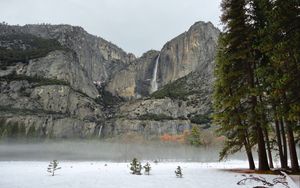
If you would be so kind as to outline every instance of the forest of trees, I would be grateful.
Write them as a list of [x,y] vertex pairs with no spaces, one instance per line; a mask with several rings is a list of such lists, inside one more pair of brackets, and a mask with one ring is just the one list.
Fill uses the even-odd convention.
[[278,156],[282,168],[298,171],[299,167],[296,149],[300,126],[300,42],[300,16],[299,12],[300,6],[300,0],[222,0],[221,6],[222,10],[221,21],[224,27],[220,37],[215,67],[214,102],[214,123],[219,126],[218,133],[226,136],[225,144],[220,154],[220,159],[243,149],[247,155],[250,169],[255,169],[255,164],[253,158],[253,151],[258,151],[258,170],[268,170],[273,167],[274,155]]

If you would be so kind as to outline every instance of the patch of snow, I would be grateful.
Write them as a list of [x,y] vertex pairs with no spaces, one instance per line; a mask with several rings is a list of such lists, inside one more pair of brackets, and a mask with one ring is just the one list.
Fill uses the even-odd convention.
[[[234,168],[247,168],[247,162],[243,161],[232,161],[213,163],[194,163],[178,162],[150,163],[152,168],[150,172],[150,176],[146,175],[134,175],[130,174],[129,163],[95,162],[84,162],[60,161],[61,170],[57,171],[56,175],[52,177],[46,170],[49,162],[36,162],[20,161],[14,162],[2,161],[0,164],[0,188],[56,188],[60,187],[73,188],[91,188],[95,187],[110,188],[141,188],[139,187],[148,188],[179,188],[186,187],[184,188],[202,187],[209,188],[222,187],[226,188],[237,187],[245,188],[262,185],[256,182],[251,182],[245,185],[237,185],[236,183],[243,178],[242,174],[223,171],[219,169]],[[176,178],[174,171],[178,165],[182,167],[183,178]],[[269,181],[278,176],[271,175],[261,175]],[[276,185],[274,188],[284,187]],[[146,160],[141,163],[145,164]]]

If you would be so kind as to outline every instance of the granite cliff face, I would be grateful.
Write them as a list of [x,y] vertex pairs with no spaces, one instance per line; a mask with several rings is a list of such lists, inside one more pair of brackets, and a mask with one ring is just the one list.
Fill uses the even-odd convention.
[[[148,138],[166,133],[177,134],[194,126],[207,127],[211,105],[210,99],[214,56],[219,32],[211,23],[197,22],[187,31],[165,44],[161,51],[152,50],[145,53],[139,58],[135,58],[133,54],[128,54],[118,47],[103,39],[89,34],[81,28],[67,25],[34,25],[16,26],[0,25],[0,120],[0,136],[15,136],[13,132],[19,129],[20,134],[59,138],[79,137],[83,138],[95,136],[111,136],[128,133],[136,133],[141,134]],[[158,91],[153,92],[153,81],[157,83]]]
[[[113,73],[127,66],[130,61],[135,59],[133,55],[125,53],[123,50],[101,38],[90,35],[81,28],[65,25],[27,25],[22,27],[17,26],[0,25],[1,51],[1,69],[0,73],[1,77],[0,88],[1,113],[0,117],[3,131],[10,130],[6,128],[14,126],[20,127],[24,126],[27,134],[30,129],[36,131],[38,135],[45,137],[89,137],[95,135],[105,121],[105,116],[103,113],[103,106],[95,101],[103,96],[100,96],[97,86],[105,83]],[[51,39],[57,40],[61,46],[52,47],[51,45],[41,49],[40,43],[50,43]],[[14,59],[6,58],[11,54],[17,58]],[[43,53],[46,49],[47,53]]]
[[217,43],[218,38],[220,31],[214,27],[212,23],[197,22],[186,32],[182,34],[170,41],[165,44],[161,51],[160,62],[161,60],[159,71],[159,78],[161,86],[174,81],[178,79],[187,75],[192,72],[201,72],[201,74],[208,74],[212,72],[207,68],[213,65]]
[[[192,72],[201,72],[201,74],[208,74],[212,73],[211,69],[214,60],[217,42],[220,31],[211,24],[213,23],[197,22],[186,32],[166,43],[163,47],[160,52],[147,53],[130,65],[130,69],[123,69],[120,76],[119,74],[112,78],[108,85],[108,90],[117,95],[123,97],[148,96],[151,92],[151,85],[150,83],[153,76],[153,72],[158,55],[159,55],[157,77],[158,87],[160,88],[167,84],[172,82],[189,74]],[[119,82],[122,78],[128,78],[130,83]]]
[[97,90],[93,84],[87,79],[86,74],[82,69],[78,61],[71,52],[60,51],[52,51],[47,56],[32,60],[25,64],[20,62],[13,66],[8,66],[5,70],[1,70],[2,76],[0,79],[0,99],[1,103],[0,110],[1,127],[4,134],[9,134],[4,132],[8,126],[24,126],[26,134],[32,129],[38,135],[42,137],[87,137],[92,136],[104,120],[104,116],[102,112],[102,107],[95,102],[95,98],[99,95]]
[[113,44],[99,37],[97,37],[87,33],[83,28],[75,26],[65,25],[33,25],[17,26],[1,25],[0,30],[0,35],[6,35],[10,34],[19,33],[31,34],[41,38],[52,39],[58,40],[60,44],[74,51],[77,57],[80,64],[86,72],[88,78],[92,80],[97,81],[105,82],[115,73],[127,66],[128,63],[135,59],[135,56],[132,54],[128,54],[120,48]]
[[[147,137],[156,135],[158,136],[164,133],[175,134],[182,134],[185,130],[189,130],[194,126],[205,128],[209,127],[210,122],[212,85],[213,81],[213,68],[217,42],[220,31],[210,23],[197,22],[186,32],[166,43],[160,52],[146,53],[134,63],[130,65],[130,69],[125,69],[121,74],[114,77],[108,85],[109,91],[119,91],[112,94],[124,97],[149,96],[138,100],[134,100],[126,103],[119,108],[116,117],[111,123],[112,131],[115,134],[123,134],[127,132],[142,134]],[[153,71],[158,57],[157,81],[159,89],[153,93],[151,91],[151,83],[153,76]],[[130,78],[130,82],[118,81]],[[124,93],[130,87],[130,93]]]
[[155,63],[155,59],[159,54],[159,52],[153,50],[145,53],[139,58],[134,61],[126,68],[122,70],[117,74],[114,75],[112,79],[108,83],[106,89],[114,95],[129,99],[139,98],[143,96],[148,96],[150,89],[151,85],[150,83],[153,75],[153,71]]

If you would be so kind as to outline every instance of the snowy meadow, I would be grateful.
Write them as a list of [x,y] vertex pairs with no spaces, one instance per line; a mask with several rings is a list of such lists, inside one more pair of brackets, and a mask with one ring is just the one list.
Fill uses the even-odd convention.
[[[0,188],[47,188],[68,187],[77,188],[84,187],[91,188],[95,187],[114,188],[122,187],[127,188],[143,187],[147,188],[154,187],[162,188],[167,187],[177,188],[186,187],[204,187],[208,188],[217,187],[247,187],[262,186],[262,182],[246,181],[244,185],[237,185],[237,182],[245,178],[244,174],[227,171],[225,169],[240,168],[247,168],[248,164],[243,155],[244,154],[237,154],[227,161],[223,162],[218,162],[218,148],[200,148],[186,147],[178,145],[156,143],[146,144],[131,144],[109,143],[102,143],[91,141],[89,142],[58,142],[34,144],[0,144],[0,176]],[[133,157],[140,159],[142,164],[149,162],[151,166],[150,175],[145,175],[143,170],[141,175],[132,175],[130,171],[130,162]],[[47,171],[48,164],[52,159],[57,159],[61,168],[55,172],[55,176],[51,176]],[[273,182],[271,181],[279,175],[256,175],[264,178],[269,182]],[[183,177],[177,178],[174,172],[178,166],[181,166]],[[287,179],[288,187],[297,187],[291,180]],[[286,187],[280,183],[272,187]]]

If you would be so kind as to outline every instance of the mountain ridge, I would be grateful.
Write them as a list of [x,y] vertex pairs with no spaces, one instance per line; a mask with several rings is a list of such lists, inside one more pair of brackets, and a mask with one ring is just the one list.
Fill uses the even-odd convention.
[[[161,51],[150,50],[138,58],[115,45],[101,38],[88,34],[82,27],[66,25],[32,25],[18,26],[0,25],[0,48],[16,54],[22,52],[22,45],[26,44],[26,40],[20,43],[13,38],[9,41],[3,39],[10,34],[30,34],[48,40],[56,39],[67,50],[61,49],[53,50],[43,57],[18,61],[10,66],[2,67],[0,71],[0,99],[1,103],[0,116],[1,123],[0,130],[1,136],[11,136],[10,128],[14,127],[18,129],[25,127],[24,135],[29,135],[29,130],[34,130],[39,137],[48,137],[61,138],[78,137],[85,138],[93,136],[113,136],[132,132],[147,135],[159,135],[165,132],[176,134],[190,128],[194,125],[190,119],[196,115],[208,113],[210,108],[209,99],[212,76],[212,69],[217,38],[220,31],[210,23],[196,22],[188,31],[169,41],[163,46]],[[150,82],[152,78],[156,59],[160,53],[157,75],[158,90],[180,78],[191,75],[195,75],[192,80],[197,80],[192,84],[202,83],[203,87],[198,87],[202,96],[196,106],[191,107],[189,104],[199,96],[191,93],[187,96],[188,100],[165,95],[160,100],[150,96]],[[140,109],[143,113],[137,112],[129,113],[127,109],[131,109],[137,104],[136,110]],[[17,48],[5,48],[9,43],[16,44]],[[166,104],[169,110],[167,114],[163,114]],[[166,121],[157,117],[170,117]],[[188,78],[185,83],[192,82]],[[138,106],[144,106],[142,110]],[[4,60],[0,60],[3,65]],[[152,121],[150,117],[155,117]],[[128,119],[123,117],[132,117]],[[193,74],[196,70],[197,74]],[[108,99],[111,103],[107,103]]]

